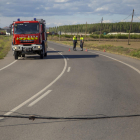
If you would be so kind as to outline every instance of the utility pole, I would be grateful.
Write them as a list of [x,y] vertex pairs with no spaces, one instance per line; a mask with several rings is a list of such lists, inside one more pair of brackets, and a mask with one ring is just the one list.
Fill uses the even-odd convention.
[[86,30],[85,35],[86,33],[85,39],[87,36],[87,21],[86,24]]
[[79,34],[79,24],[78,26],[78,36]]
[[87,35],[87,21],[86,23],[86,37]]
[[61,29],[59,32],[59,41],[60,41]]
[[77,36],[78,34],[78,25],[77,27]]
[[79,26],[78,24],[77,35],[79,35]]
[[134,14],[134,10],[133,8],[132,16],[132,20],[131,21],[129,33],[128,40],[128,46],[129,44],[130,35],[132,24]]
[[101,22],[100,31],[99,42],[100,43],[101,31],[103,19],[103,18],[102,16]]

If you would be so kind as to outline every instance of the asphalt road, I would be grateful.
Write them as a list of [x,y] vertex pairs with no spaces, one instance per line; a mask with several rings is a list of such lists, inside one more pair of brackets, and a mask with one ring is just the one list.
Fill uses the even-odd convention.
[[[99,140],[140,140],[140,117],[124,117],[131,115],[140,115],[140,60],[138,60],[122,56],[108,53],[88,50],[82,52],[78,47],[77,51],[73,51],[71,47],[50,42],[49,41],[48,58],[40,59],[38,55],[27,56],[16,61],[14,59],[11,51],[4,60],[0,60],[0,115],[9,115],[26,116],[35,115],[48,117],[77,117],[88,118],[85,120],[76,119],[72,120],[67,119],[61,120],[36,119],[33,121],[26,118],[0,118],[0,140]],[[109,116],[110,118],[103,119],[87,119],[93,117],[104,117]],[[119,116],[114,119],[113,116]]]

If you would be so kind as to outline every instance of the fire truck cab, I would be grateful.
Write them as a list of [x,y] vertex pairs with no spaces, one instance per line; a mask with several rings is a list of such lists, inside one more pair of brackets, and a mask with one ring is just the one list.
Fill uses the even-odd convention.
[[13,22],[13,24],[11,24],[12,31],[13,37],[12,46],[13,54],[16,60],[19,57],[25,57],[25,54],[39,54],[41,59],[43,59],[45,55],[46,57],[47,55],[47,47],[48,49],[47,41],[45,20],[41,19],[38,19],[34,18],[34,20],[30,21],[20,21],[20,19],[17,19],[19,20]]

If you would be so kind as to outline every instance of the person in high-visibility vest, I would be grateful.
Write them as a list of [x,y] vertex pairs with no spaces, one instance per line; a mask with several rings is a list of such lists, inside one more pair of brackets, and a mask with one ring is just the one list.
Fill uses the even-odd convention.
[[75,35],[73,38],[73,50],[76,51],[76,49],[77,37]]
[[84,39],[82,35],[80,35],[80,43],[81,51],[83,51],[83,49]]

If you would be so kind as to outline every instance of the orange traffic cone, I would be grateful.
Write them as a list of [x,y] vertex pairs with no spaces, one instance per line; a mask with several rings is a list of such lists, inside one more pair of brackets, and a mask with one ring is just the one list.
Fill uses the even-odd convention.
[[105,50],[104,48],[104,52],[107,52]]
[[70,48],[68,51],[70,52]]
[[86,50],[84,51],[87,51],[87,47]]

